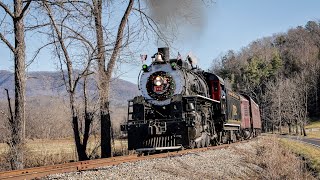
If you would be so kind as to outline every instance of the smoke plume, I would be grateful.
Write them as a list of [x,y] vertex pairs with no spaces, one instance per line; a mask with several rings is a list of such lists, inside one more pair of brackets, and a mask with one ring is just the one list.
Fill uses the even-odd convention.
[[162,31],[168,35],[173,39],[179,38],[177,39],[185,38],[185,36],[189,36],[198,33],[200,33],[204,25],[206,20],[205,15],[205,3],[201,0],[144,0],[149,9],[149,13],[152,18],[159,24]]

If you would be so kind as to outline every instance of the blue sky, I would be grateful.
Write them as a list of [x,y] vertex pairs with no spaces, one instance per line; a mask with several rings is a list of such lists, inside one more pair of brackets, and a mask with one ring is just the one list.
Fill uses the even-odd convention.
[[[304,26],[308,21],[313,20],[315,21],[320,20],[320,0],[229,0],[216,0],[215,4],[206,8],[206,24],[201,30],[190,37],[185,37],[173,44],[183,56],[191,51],[199,60],[198,64],[203,69],[208,69],[214,59],[231,49],[237,51],[251,42],[257,39],[278,33],[285,32],[289,29],[300,25]],[[42,53],[40,57],[29,67],[28,71],[52,71],[56,70],[56,66],[49,53]],[[13,65],[12,56],[4,45],[0,45],[0,69],[9,70],[13,71]],[[120,72],[125,72],[120,78],[136,83],[141,66],[123,65]],[[137,52],[137,55],[147,52],[150,56],[156,52],[157,44],[150,44],[149,48],[144,52]],[[170,57],[174,57],[177,55],[173,52]]]

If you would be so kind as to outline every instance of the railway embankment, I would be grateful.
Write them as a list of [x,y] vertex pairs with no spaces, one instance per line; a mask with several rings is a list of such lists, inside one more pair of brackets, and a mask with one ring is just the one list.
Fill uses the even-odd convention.
[[170,157],[138,161],[136,162],[123,163],[118,165],[102,167],[97,169],[85,171],[51,175],[43,179],[314,179],[312,172],[309,172],[305,161],[289,148],[282,143],[279,139],[274,136],[267,136],[254,139],[249,142],[234,145],[227,148],[202,152],[189,153],[189,154],[176,157]]
[[305,165],[308,170],[313,173],[313,176],[320,178],[320,138],[303,138],[299,137],[301,138],[291,138],[281,139],[280,142],[287,148],[305,161]]

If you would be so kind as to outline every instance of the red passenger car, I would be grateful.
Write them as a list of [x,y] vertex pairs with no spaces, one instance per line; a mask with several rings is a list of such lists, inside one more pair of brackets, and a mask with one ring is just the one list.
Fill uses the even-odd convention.
[[[241,106],[242,118],[242,122],[241,127],[243,132],[246,138],[249,130],[250,134],[250,137],[254,137],[258,136],[261,132],[261,120],[259,108],[258,104],[255,103],[252,98],[246,95],[242,95],[243,99],[241,99]],[[249,116],[250,122],[249,124],[248,120],[248,116]]]
[[250,109],[251,107],[250,111],[251,115],[252,129],[253,135],[254,137],[259,135],[261,132],[261,118],[260,114],[259,107],[253,100],[254,99],[250,98]]
[[240,102],[241,100],[241,130],[243,134],[245,139],[251,138],[250,137],[252,130],[250,114],[250,104],[249,100],[244,97],[245,96],[239,96],[241,97]]

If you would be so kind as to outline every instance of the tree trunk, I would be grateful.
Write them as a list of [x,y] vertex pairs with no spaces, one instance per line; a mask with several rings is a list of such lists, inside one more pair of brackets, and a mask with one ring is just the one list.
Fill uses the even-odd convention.
[[272,126],[272,134],[274,134],[275,125],[273,123]]
[[75,142],[78,155],[79,162],[80,161],[87,160],[89,159],[86,153],[86,149],[81,142],[80,134],[79,130],[78,117],[76,113],[74,98],[74,93],[72,92],[71,91],[69,95],[70,97],[70,102],[72,114],[72,124],[74,136],[74,140]]
[[107,101],[106,100],[103,104],[101,111],[100,109],[101,116],[100,114],[101,122],[101,157],[104,158],[111,157],[111,122],[109,110],[109,102]]
[[82,145],[83,145],[84,150],[86,150],[88,142],[91,124],[93,120],[93,113],[90,113],[88,110],[88,105],[86,89],[87,85],[87,77],[85,77],[83,87],[84,104],[85,112],[85,125],[83,139]]
[[96,0],[98,1],[93,1],[95,9],[94,11],[96,31],[97,45],[98,72],[99,74],[99,89],[100,101],[101,135],[101,158],[111,157],[111,123],[110,114],[109,107],[110,109],[109,102],[109,96],[110,82],[115,64],[119,54],[122,44],[124,28],[125,28],[128,18],[133,6],[134,0],[130,0],[128,4],[127,8],[121,20],[117,33],[116,41],[114,46],[113,51],[107,66],[107,71],[105,68],[106,63],[105,62],[105,51],[103,34],[102,21],[102,0]]
[[317,87],[318,83],[316,83],[315,90],[316,91],[315,94],[315,116],[318,116],[319,115],[318,104],[318,85]]
[[[25,122],[25,89],[26,85],[25,64],[25,42],[24,38],[25,36],[24,29],[24,25],[23,18],[15,18],[14,21],[15,46],[14,58],[15,66],[14,65],[15,70],[14,74],[15,82],[15,109],[12,130],[12,148],[13,152],[12,156],[12,169],[23,169],[24,165],[23,149],[24,139],[24,129],[23,129]],[[22,12],[23,6],[23,0],[16,0],[14,4],[14,8],[15,16],[20,16]]]
[[83,144],[83,148],[86,149],[87,147],[89,136],[90,128],[93,118],[93,117],[92,113],[85,113],[85,127],[84,131]]
[[76,145],[78,156],[79,161],[87,160],[89,159],[86,153],[86,148],[82,143],[81,145],[81,140],[79,131],[78,122],[78,118],[79,117],[76,116],[72,117],[73,121],[72,120],[74,134],[74,138]]
[[282,127],[281,129],[282,125],[281,110],[281,105],[280,92],[278,92],[278,111],[279,125],[279,133],[282,134]]
[[288,123],[289,133],[289,135],[292,135],[292,130],[291,123]]
[[306,133],[305,129],[305,125],[307,121],[308,106],[308,95],[307,88],[306,85],[304,89],[305,91],[305,108],[303,120],[302,125],[303,136],[307,136]]
[[281,122],[280,121],[278,128],[279,128],[278,131],[279,129],[279,134],[282,134],[282,129]]
[[102,22],[102,0],[94,1],[94,12],[96,32],[97,46],[97,52],[98,70],[99,80],[98,84],[99,88],[100,119],[101,131],[101,158],[111,157],[111,126],[109,108],[109,79],[107,76],[105,68],[106,63],[105,62],[105,51]]
[[302,130],[303,136],[307,136],[305,129],[305,125],[306,124],[302,123]]

